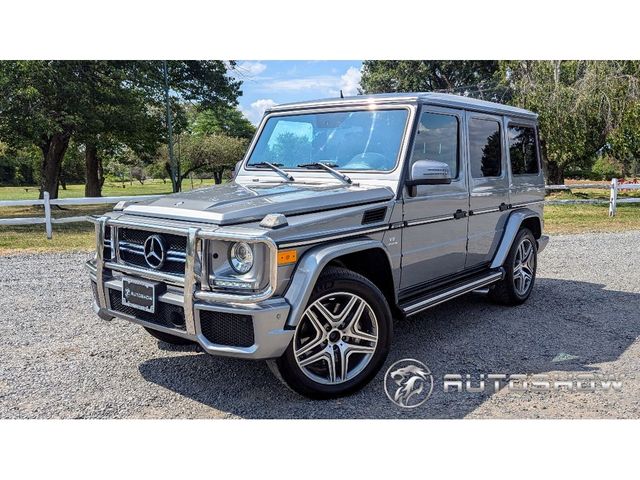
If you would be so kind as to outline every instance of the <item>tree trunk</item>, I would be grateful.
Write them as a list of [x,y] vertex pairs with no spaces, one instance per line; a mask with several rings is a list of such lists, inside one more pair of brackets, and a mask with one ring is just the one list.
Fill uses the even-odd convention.
[[222,182],[222,178],[224,170],[215,170],[217,171],[213,171],[214,180],[215,184],[221,184]]
[[560,185],[564,184],[564,173],[563,169],[557,162],[553,161],[547,161],[547,185]]
[[102,168],[100,159],[98,158],[97,147],[93,144],[85,144],[85,159],[86,173],[85,196],[88,197],[101,197],[101,190],[104,180],[102,177]]
[[41,166],[41,185],[39,198],[42,199],[45,191],[49,192],[50,198],[54,199],[58,197],[58,188],[62,163],[71,135],[71,131],[58,133],[45,139],[40,146],[43,153],[43,160]]

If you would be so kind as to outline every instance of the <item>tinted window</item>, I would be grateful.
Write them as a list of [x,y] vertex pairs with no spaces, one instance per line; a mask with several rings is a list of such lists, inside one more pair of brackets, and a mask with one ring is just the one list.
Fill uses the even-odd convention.
[[469,123],[469,141],[471,170],[473,178],[490,177],[497,177],[501,175],[501,155],[500,126],[498,121],[472,118]]
[[452,179],[458,177],[459,154],[458,151],[458,120],[455,116],[429,113],[423,113],[420,118],[420,121],[413,145],[412,162],[420,160],[433,160],[443,162],[449,165]]
[[338,169],[351,170],[372,170],[385,171],[392,170],[396,165],[408,114],[406,109],[381,110],[366,110],[303,114],[271,117],[267,122],[248,161],[248,166],[266,161],[285,168],[294,168],[307,163],[324,162]]
[[513,175],[528,174],[537,174],[539,170],[538,163],[537,153],[535,132],[534,128],[519,126],[509,126],[509,151],[512,173]]

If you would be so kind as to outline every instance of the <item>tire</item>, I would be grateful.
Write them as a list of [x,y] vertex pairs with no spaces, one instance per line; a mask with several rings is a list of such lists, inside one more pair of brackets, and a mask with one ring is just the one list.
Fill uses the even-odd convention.
[[[494,302],[505,305],[519,305],[525,302],[529,297],[533,288],[535,281],[537,266],[537,243],[531,231],[526,228],[522,228],[516,236],[503,266],[505,270],[505,278],[493,286],[489,292],[489,298]],[[523,263],[521,258],[524,254],[526,261]]]
[[323,272],[317,282],[291,342],[284,354],[268,364],[279,379],[295,392],[312,399],[327,399],[345,396],[360,390],[375,376],[382,366],[388,354],[393,334],[392,314],[383,293],[370,281],[361,275],[345,268],[331,267]]
[[147,332],[152,336],[159,340],[172,345],[190,345],[195,343],[187,339],[160,331],[145,327],[144,327]]

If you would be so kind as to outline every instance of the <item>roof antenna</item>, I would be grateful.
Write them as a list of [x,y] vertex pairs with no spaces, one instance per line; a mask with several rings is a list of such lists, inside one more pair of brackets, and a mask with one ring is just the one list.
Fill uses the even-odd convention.
[[344,99],[343,92],[341,88],[340,93],[340,98],[343,99]]

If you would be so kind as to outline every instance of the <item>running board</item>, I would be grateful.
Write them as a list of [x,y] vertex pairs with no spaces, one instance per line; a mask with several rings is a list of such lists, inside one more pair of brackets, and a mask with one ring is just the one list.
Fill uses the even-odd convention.
[[406,317],[417,313],[457,297],[489,285],[502,279],[505,271],[501,268],[460,282],[444,287],[440,288],[421,297],[400,305],[400,308]]

